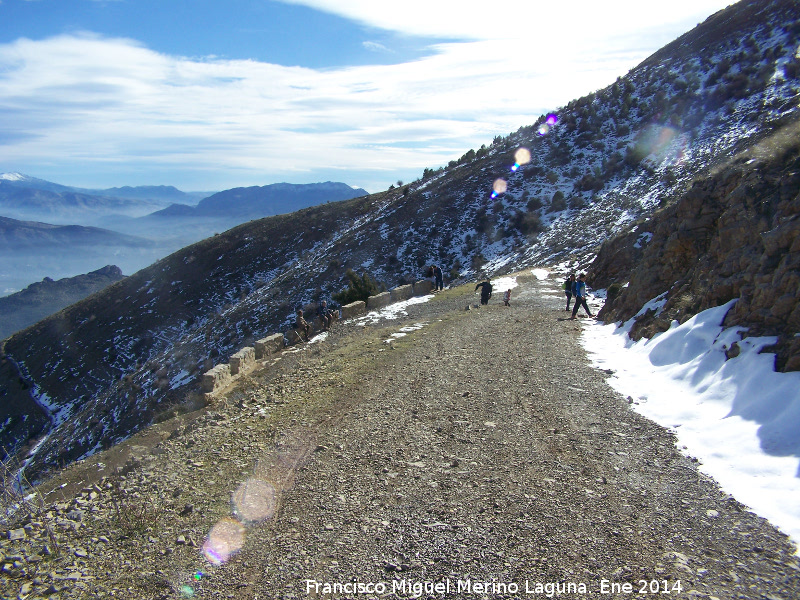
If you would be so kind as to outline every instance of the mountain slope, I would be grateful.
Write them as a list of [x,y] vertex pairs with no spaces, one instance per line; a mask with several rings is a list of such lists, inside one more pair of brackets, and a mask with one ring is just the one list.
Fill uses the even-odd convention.
[[[319,206],[248,223],[188,247],[5,341],[6,368],[1,380],[14,404],[47,415],[52,425],[38,428],[26,423],[25,435],[43,438],[29,466],[31,477],[124,439],[175,403],[192,401],[202,372],[257,339],[287,326],[295,305],[314,301],[342,288],[346,269],[366,270],[389,287],[419,278],[425,265],[437,262],[454,278],[465,279],[485,271],[494,274],[527,266],[559,263],[564,268],[588,265],[605,239],[630,230],[660,207],[668,207],[714,168],[788,123],[797,121],[800,68],[794,50],[800,26],[800,6],[795,2],[774,0],[770,2],[742,2],[720,13],[607,88],[573,102],[557,112],[558,123],[543,118],[438,170],[426,170],[421,180],[378,194]],[[21,430],[1,429],[0,443],[16,451],[23,445]],[[702,53],[685,52],[695,36],[702,41]],[[530,152],[530,162],[517,152],[522,146]]]
[[30,285],[22,291],[0,298],[0,339],[6,338],[13,333],[31,325],[52,314],[100,290],[124,277],[119,267],[109,265],[93,272],[55,281],[49,278]]
[[26,221],[20,221],[0,216],[0,247],[11,255],[17,249],[27,247],[33,247],[41,249],[50,245],[50,251],[56,253],[66,251],[69,247],[80,246],[140,246],[150,244],[147,240],[96,227],[85,227],[77,225],[54,225],[46,223]]

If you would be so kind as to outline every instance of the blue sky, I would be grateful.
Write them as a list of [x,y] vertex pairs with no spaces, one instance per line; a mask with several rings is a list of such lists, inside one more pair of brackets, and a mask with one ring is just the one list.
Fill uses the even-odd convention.
[[0,0],[0,172],[16,171],[64,184],[88,187],[132,185],[174,185],[185,190],[216,190],[284,181],[296,183],[336,180],[377,192],[399,179],[409,181],[491,140],[534,122],[538,116],[614,81],[654,51],[728,4],[719,0],[674,0],[667,5],[628,0],[543,2],[531,1],[406,0],[401,4],[370,0],[225,0]]

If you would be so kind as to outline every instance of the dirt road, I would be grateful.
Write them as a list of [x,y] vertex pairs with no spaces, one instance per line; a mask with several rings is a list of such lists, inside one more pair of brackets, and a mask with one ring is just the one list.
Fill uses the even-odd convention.
[[[676,449],[674,436],[632,411],[625,400],[603,382],[608,375],[590,367],[578,341],[582,323],[567,320],[556,283],[519,276],[510,308],[494,297],[488,307],[464,310],[478,299],[468,288],[446,291],[431,302],[409,307],[407,318],[362,326],[352,323],[338,326],[324,342],[309,345],[252,374],[227,400],[175,428],[129,469],[122,482],[102,478],[70,545],[72,565],[81,576],[52,597],[195,598],[563,598],[800,598],[800,568],[786,537],[722,492]],[[113,512],[112,498],[131,506],[153,505],[152,521],[136,528]],[[74,547],[89,555],[75,559]]]

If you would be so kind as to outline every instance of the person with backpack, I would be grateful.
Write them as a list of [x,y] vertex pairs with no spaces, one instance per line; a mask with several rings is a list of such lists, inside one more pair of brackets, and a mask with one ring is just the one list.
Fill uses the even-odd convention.
[[582,272],[575,285],[574,291],[575,299],[575,304],[572,313],[571,319],[575,319],[579,307],[582,306],[590,318],[595,318],[590,311],[586,302],[586,281],[585,283],[586,275]]
[[573,295],[574,289],[576,282],[574,273],[571,273],[567,278],[564,283],[564,290],[567,300],[566,311],[570,311],[570,303]]

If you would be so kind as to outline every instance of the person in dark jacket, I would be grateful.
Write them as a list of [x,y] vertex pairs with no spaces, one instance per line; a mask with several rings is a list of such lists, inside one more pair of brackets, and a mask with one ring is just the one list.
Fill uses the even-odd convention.
[[575,274],[573,272],[565,281],[564,286],[564,290],[567,300],[566,311],[570,311],[570,303],[573,295],[574,289],[576,282]]
[[571,319],[575,319],[578,310],[581,305],[583,307],[589,317],[595,317],[591,313],[586,302],[586,276],[583,272],[579,277],[574,289],[575,303],[572,313]]
[[332,311],[328,308],[327,303],[324,299],[318,306],[317,313],[320,318],[322,322],[323,330],[326,330],[330,328],[332,321]]
[[438,265],[433,265],[433,272],[435,280],[435,284],[434,289],[438,291],[443,290],[443,273],[441,269]]
[[488,305],[489,299],[491,298],[492,290],[493,288],[488,277],[484,282],[477,284],[475,289],[476,291],[480,288],[482,288],[481,293],[481,305]]

